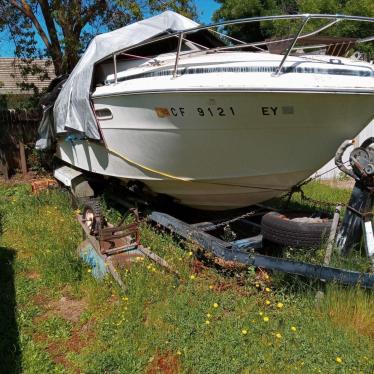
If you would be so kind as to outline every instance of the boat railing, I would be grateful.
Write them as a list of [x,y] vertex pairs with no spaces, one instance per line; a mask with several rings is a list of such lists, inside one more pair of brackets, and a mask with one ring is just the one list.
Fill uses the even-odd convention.
[[[194,28],[184,30],[154,38],[150,40],[140,43],[116,52],[112,55],[114,67],[114,83],[118,83],[117,56],[131,50],[171,38],[178,38],[178,43],[173,72],[173,78],[178,78],[178,68],[181,56],[190,55],[203,52],[200,50],[195,50],[182,52],[183,41],[188,40],[187,35],[205,30],[212,31],[238,43],[237,45],[228,45],[203,49],[207,53],[247,48],[252,48],[265,51],[261,46],[269,46],[267,45],[289,42],[288,46],[283,53],[283,58],[273,74],[276,76],[280,75],[283,67],[293,50],[303,48],[295,46],[299,40],[305,39],[318,34],[330,28],[339,22],[346,21],[365,22],[374,23],[374,18],[361,16],[353,16],[337,14],[336,15],[326,14],[296,14],[292,15],[268,16],[247,18],[216,23],[208,25],[200,25]],[[240,40],[219,32],[214,29],[230,26],[269,21],[281,21],[283,20],[300,20],[301,24],[295,36],[280,39],[246,43]],[[326,24],[310,32],[303,34],[304,27],[312,20],[331,20]],[[374,35],[365,38],[357,39],[354,43],[359,44],[374,41]],[[328,45],[317,43],[315,48],[328,47]],[[307,45],[308,50],[314,46]],[[107,57],[99,61],[100,62],[107,59]]]

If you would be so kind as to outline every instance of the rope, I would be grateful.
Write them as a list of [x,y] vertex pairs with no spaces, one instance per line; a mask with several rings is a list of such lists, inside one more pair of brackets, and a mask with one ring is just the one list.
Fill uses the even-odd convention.
[[144,170],[146,170],[158,175],[169,178],[169,179],[181,181],[186,182],[192,182],[192,180],[188,178],[181,177],[170,174],[159,170],[148,167],[135,161],[130,159],[124,155],[117,152],[112,149],[108,148],[107,149],[108,151],[113,154],[129,163],[134,165]]
[[131,164],[136,166],[141,169],[151,172],[157,175],[162,176],[174,180],[184,182],[196,183],[223,186],[233,187],[237,187],[249,189],[253,189],[275,191],[284,192],[290,190],[287,188],[276,188],[256,186],[250,186],[246,185],[246,186],[235,184],[224,183],[214,182],[209,182],[193,180],[189,178],[177,176],[166,172],[151,168],[135,161],[120,153],[112,149],[107,148],[108,151],[113,154]]
[[[337,166],[334,167],[326,171],[321,174],[316,174],[313,176],[300,183],[293,186],[292,186],[290,191],[281,197],[283,199],[287,198],[286,205],[288,205],[294,193],[300,193],[301,195],[301,199],[310,202],[328,205],[334,205],[332,204],[338,205],[334,203],[333,203],[315,200],[311,198],[307,197],[302,189],[303,186],[325,175],[338,168]],[[344,164],[350,163],[349,162],[349,161],[344,162]],[[347,204],[341,203],[338,204],[342,205],[346,205]]]

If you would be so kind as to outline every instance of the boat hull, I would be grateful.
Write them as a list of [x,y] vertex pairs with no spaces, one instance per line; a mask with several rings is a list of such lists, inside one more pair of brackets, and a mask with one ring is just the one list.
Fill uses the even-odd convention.
[[84,141],[68,142],[61,139],[58,145],[58,156],[63,160],[81,169],[125,180],[139,180],[155,192],[172,196],[183,204],[202,209],[220,210],[237,208],[261,202],[287,191],[295,184],[306,178],[332,158],[337,148],[343,140],[355,137],[374,117],[374,95],[338,92],[313,92],[209,91],[205,92],[189,90],[185,92],[178,91],[174,92],[127,94],[94,98],[95,110],[109,109],[112,115],[99,121],[104,144]]

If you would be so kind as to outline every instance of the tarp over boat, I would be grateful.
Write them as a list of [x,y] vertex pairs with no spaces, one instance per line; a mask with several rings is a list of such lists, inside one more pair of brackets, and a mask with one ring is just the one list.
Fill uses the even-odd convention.
[[99,131],[90,100],[90,92],[93,73],[95,63],[112,54],[120,50],[128,48],[167,32],[174,32],[189,29],[198,26],[197,23],[183,16],[171,11],[167,11],[156,16],[146,19],[107,33],[96,36],[91,42],[85,52],[67,80],[58,96],[53,108],[54,123],[51,123],[52,116],[44,115],[39,131],[39,139],[35,147],[42,149],[47,148],[50,143],[51,134],[56,133],[65,133],[71,131],[77,131],[92,139],[100,139],[100,135]]

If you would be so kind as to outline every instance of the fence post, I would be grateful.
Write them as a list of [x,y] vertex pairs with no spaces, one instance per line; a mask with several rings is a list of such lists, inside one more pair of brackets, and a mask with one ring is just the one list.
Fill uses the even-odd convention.
[[[0,147],[0,169],[2,173],[5,180],[9,180],[9,169],[7,160],[5,151]],[[4,145],[3,145],[1,146],[6,146]]]
[[20,166],[22,173],[23,177],[25,177],[27,173],[27,167],[26,160],[25,149],[23,141],[19,141],[19,148],[20,162]]

